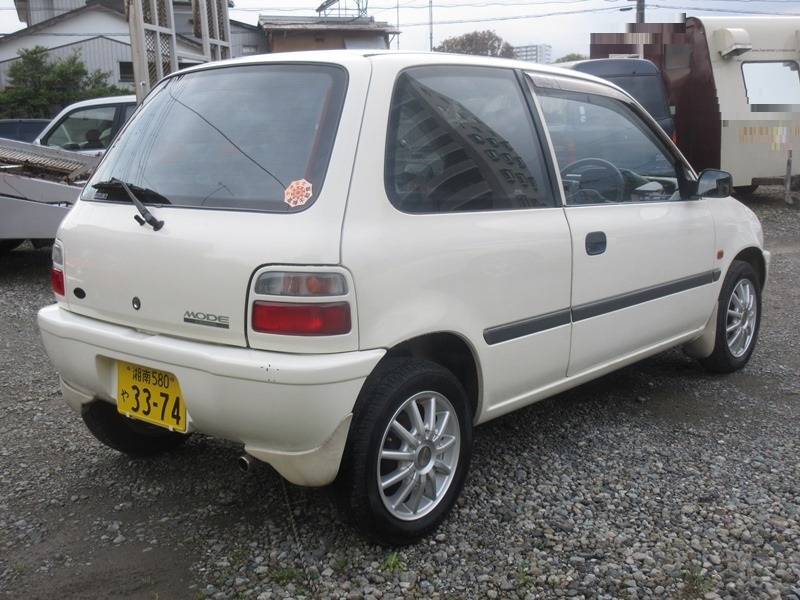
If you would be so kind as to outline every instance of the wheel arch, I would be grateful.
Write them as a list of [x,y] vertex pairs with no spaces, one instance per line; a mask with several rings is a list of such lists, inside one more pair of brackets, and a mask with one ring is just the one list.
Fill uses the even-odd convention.
[[460,382],[466,393],[473,418],[478,414],[480,393],[480,379],[477,359],[471,346],[463,337],[451,332],[436,332],[419,336],[402,342],[390,348],[379,364],[385,361],[395,358],[415,358],[429,360],[449,370]]
[[[714,308],[706,326],[702,333],[696,338],[684,344],[683,349],[688,356],[700,360],[706,359],[713,353],[717,329],[719,303],[715,301]],[[730,262],[720,278],[720,287],[730,269],[737,261],[744,262],[750,265],[757,274],[759,289],[763,291],[766,284],[768,264],[761,249],[754,247],[749,247],[740,251]]]
[[767,264],[762,250],[756,247],[749,247],[740,251],[734,258],[729,267],[736,261],[742,261],[751,265],[758,276],[760,289],[763,291],[767,281]]

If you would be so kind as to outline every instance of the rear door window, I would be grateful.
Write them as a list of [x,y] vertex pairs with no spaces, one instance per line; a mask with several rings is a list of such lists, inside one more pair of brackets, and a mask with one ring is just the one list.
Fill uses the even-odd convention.
[[116,179],[153,191],[169,200],[171,205],[209,208],[283,212],[307,208],[318,198],[326,172],[343,102],[347,78],[344,70],[335,66],[274,64],[230,67],[177,75],[167,80],[151,94],[130,122],[127,133],[99,167],[84,193],[84,199],[114,199],[91,188],[94,183]]
[[414,68],[399,76],[393,95],[387,139],[385,171],[385,185],[390,200],[395,207],[405,212],[426,213],[519,209],[554,206],[554,199],[547,181],[541,148],[522,89],[513,70],[448,66]]

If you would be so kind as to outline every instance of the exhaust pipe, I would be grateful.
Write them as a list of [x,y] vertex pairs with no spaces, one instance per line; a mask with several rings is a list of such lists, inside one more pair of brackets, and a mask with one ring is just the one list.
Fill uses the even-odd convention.
[[245,473],[249,472],[255,465],[255,459],[248,454],[243,454],[237,459],[237,463],[240,470]]

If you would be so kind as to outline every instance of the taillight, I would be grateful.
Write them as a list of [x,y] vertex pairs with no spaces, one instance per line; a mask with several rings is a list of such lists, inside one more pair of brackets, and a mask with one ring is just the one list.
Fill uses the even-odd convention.
[[253,290],[257,296],[265,296],[269,298],[253,298],[251,324],[254,332],[283,335],[304,336],[331,336],[349,334],[352,328],[351,308],[347,298],[349,289],[346,278],[342,273],[327,271],[266,271],[259,274],[254,283]]
[[341,296],[347,294],[347,285],[343,276],[337,273],[285,272],[266,272],[259,275],[255,284],[255,290],[256,294],[286,296],[309,297]]
[[65,296],[65,285],[64,272],[54,266],[51,269],[51,284],[53,292],[57,295],[61,296]]
[[252,328],[257,332],[274,334],[309,336],[343,335],[349,333],[351,329],[350,305],[346,302],[302,303],[255,301],[253,305],[252,316]]
[[65,278],[63,268],[64,265],[63,248],[57,240],[53,245],[52,249],[51,286],[54,293],[60,296],[65,296]]

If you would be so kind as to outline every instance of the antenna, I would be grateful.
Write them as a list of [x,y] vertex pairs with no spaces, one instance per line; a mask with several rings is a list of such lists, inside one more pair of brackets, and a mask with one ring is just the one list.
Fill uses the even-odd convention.
[[[346,8],[339,7],[339,13],[350,14],[354,14],[358,17],[365,17],[367,14],[367,10],[368,0],[355,0],[355,11]],[[324,16],[328,16],[328,10],[333,6],[339,3],[341,0],[326,0],[317,7],[316,11],[319,15],[324,13]]]

